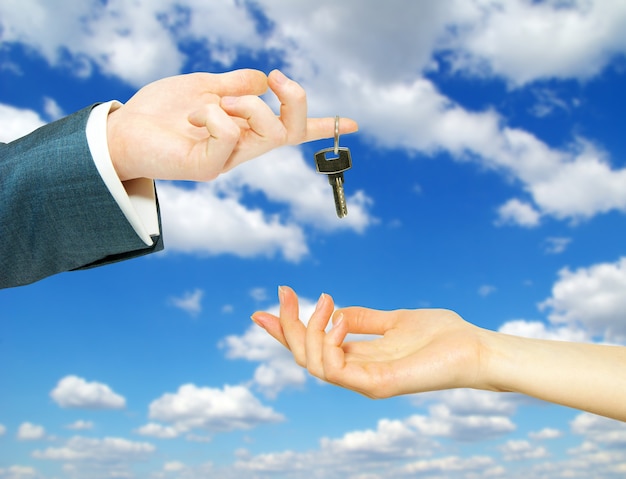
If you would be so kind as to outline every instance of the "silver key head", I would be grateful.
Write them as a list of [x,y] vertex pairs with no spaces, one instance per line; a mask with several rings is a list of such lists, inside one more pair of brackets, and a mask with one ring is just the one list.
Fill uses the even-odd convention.
[[335,148],[328,148],[318,151],[315,155],[316,168],[319,173],[326,174],[328,175],[341,173],[351,168],[352,164],[350,150],[344,147],[339,147],[335,153]]

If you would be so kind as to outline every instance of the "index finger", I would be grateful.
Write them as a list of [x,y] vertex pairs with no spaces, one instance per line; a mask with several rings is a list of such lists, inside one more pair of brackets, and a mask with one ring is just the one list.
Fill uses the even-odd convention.
[[222,96],[261,95],[267,91],[268,85],[267,76],[262,71],[251,69],[241,69],[224,73],[216,74],[202,72],[193,74],[200,80],[208,91],[217,95]]

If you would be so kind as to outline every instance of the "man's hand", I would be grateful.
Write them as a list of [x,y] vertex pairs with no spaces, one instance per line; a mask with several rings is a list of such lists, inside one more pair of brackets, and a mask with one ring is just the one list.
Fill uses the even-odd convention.
[[[276,70],[268,76],[257,70],[240,70],[221,74],[196,73],[165,78],[143,87],[124,105],[110,114],[108,120],[108,140],[111,159],[121,181],[143,177],[159,179],[177,179],[203,181],[210,180],[244,162],[283,145],[293,145],[334,135],[334,118],[308,119],[306,95],[302,87]],[[268,87],[277,95],[281,105],[279,116],[258,96],[266,92]],[[343,118],[340,125],[342,134],[357,131],[356,122]]]

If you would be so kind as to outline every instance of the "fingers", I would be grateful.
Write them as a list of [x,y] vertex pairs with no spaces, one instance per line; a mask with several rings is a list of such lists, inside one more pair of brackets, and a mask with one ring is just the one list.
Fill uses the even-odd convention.
[[[335,133],[335,118],[307,119],[307,102],[305,90],[296,82],[288,78],[278,70],[273,70],[268,77],[268,82],[271,89],[276,95],[281,103],[280,112],[280,118],[287,132],[287,144],[294,145],[310,141],[326,138],[333,138]],[[348,118],[340,118],[339,125],[339,135],[356,132],[359,128],[356,122]]]
[[323,361],[323,347],[324,339],[326,335],[325,330],[331,315],[334,309],[334,303],[330,295],[322,294],[319,299],[315,310],[310,319],[306,329],[305,347],[306,359],[306,367],[311,374],[321,379],[325,379]]
[[[334,138],[335,124],[335,117],[331,118],[314,118],[308,119],[306,137],[300,142],[306,142],[329,138]],[[340,117],[339,124],[339,135],[353,133],[358,131],[358,124],[350,118]]]
[[238,97],[230,96],[222,98],[220,105],[228,114],[245,120],[249,129],[248,133],[253,134],[241,140],[249,142],[250,150],[247,156],[257,155],[276,147],[286,144],[287,134],[285,127],[269,107],[263,100],[256,96],[247,95]]
[[306,332],[306,328],[299,318],[298,300],[294,291],[290,288],[286,286],[279,286],[278,291],[280,306],[280,324],[282,328],[286,342],[294,357],[297,364],[306,368],[306,352],[305,348]]
[[261,71],[250,69],[241,69],[220,74],[202,73],[198,73],[190,74],[201,82],[207,92],[213,93],[222,96],[261,95],[267,91],[268,85],[268,80],[266,75]]
[[290,349],[289,345],[286,340],[279,318],[269,313],[258,311],[252,314],[251,318],[257,325],[261,327],[284,346],[288,349]]
[[281,104],[280,109],[280,118],[288,134],[286,140],[287,144],[297,144],[301,143],[305,140],[307,132],[307,105],[306,94],[303,88],[296,82],[286,77],[283,73],[278,70],[273,70],[268,77],[268,82],[271,89],[275,93]]
[[219,175],[228,161],[240,138],[240,129],[224,110],[215,104],[208,104],[203,108],[195,111],[189,115],[188,121],[194,126],[206,129],[205,139],[196,143],[193,147],[191,156],[192,164],[188,168],[187,174],[194,179],[204,181],[213,179]]

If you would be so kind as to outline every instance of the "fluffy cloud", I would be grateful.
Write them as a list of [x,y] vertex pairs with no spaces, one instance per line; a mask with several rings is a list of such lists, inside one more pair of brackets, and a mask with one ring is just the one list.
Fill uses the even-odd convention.
[[140,435],[154,437],[162,439],[169,439],[178,437],[179,431],[175,428],[155,423],[149,423],[137,429],[135,432]]
[[511,223],[526,227],[534,227],[539,225],[541,215],[531,204],[515,199],[508,200],[508,201],[498,209],[498,217],[497,224],[507,224]]
[[542,446],[535,446],[526,440],[509,440],[499,447],[506,461],[519,461],[535,459],[547,457],[548,453],[546,448]]
[[543,339],[562,341],[586,342],[591,340],[589,333],[583,328],[572,326],[556,326],[539,321],[533,321],[518,319],[505,322],[498,330],[501,333],[530,338]]
[[[291,353],[262,329],[252,323],[243,335],[229,335],[219,344],[225,351],[226,357],[230,359],[243,359],[249,361],[261,363],[255,371],[253,381],[255,387],[268,397],[274,398],[284,389],[288,387],[300,387],[305,383],[307,376],[306,371],[296,364]],[[300,318],[306,325],[315,308],[316,302],[300,296],[299,301]],[[273,305],[264,309],[272,314],[278,315],[279,305]]]
[[[141,85],[157,78],[178,73],[185,63],[185,56],[179,47],[178,42],[193,39],[196,33],[201,33],[201,40],[214,50],[213,59],[228,66],[234,59],[233,51],[237,47],[258,40],[252,20],[245,8],[233,1],[221,3],[219,7],[205,5],[200,2],[187,2],[183,8],[176,8],[176,2],[163,0],[126,2],[119,0],[104,2],[77,2],[70,0],[60,1],[52,5],[44,1],[29,0],[20,3],[18,9],[15,2],[5,2],[0,9],[0,34],[3,42],[17,42],[26,43],[54,65],[70,64],[87,75],[95,65],[106,74],[114,75],[134,85]],[[202,24],[201,18],[210,21],[210,26]],[[240,32],[241,36],[235,36],[234,32]]]
[[448,456],[439,458],[419,460],[406,465],[402,468],[402,472],[407,475],[440,473],[445,474],[449,474],[457,472],[478,474],[476,477],[488,477],[492,475],[500,476],[500,471],[495,467],[495,459],[485,456],[473,456],[464,458],[456,456]]
[[46,123],[37,113],[30,110],[20,109],[4,104],[0,104],[0,142],[10,142],[27,134]]
[[14,465],[5,469],[0,467],[0,479],[31,479],[40,477],[35,469],[27,466]]
[[[240,166],[210,183],[198,184],[191,188],[168,182],[160,182],[158,186],[163,218],[164,232],[169,250],[210,255],[227,253],[247,257],[260,255],[271,256],[280,254],[289,261],[298,261],[309,253],[303,225],[327,232],[348,229],[361,232],[374,222],[368,211],[371,201],[361,190],[351,194],[346,185],[349,216],[339,221],[336,217],[330,186],[324,177],[316,173],[312,165],[312,161],[306,162],[300,149],[293,147],[286,147]],[[282,213],[268,214],[261,209],[247,206],[247,196],[258,192],[277,206],[282,206]]]
[[180,297],[170,297],[170,303],[176,307],[186,312],[192,316],[197,316],[202,310],[202,306],[201,302],[204,294],[204,291],[200,289],[195,289],[194,291],[185,293]]
[[2,424],[0,424],[0,437],[3,436],[6,432],[6,427]]
[[[198,387],[192,384],[181,385],[176,393],[167,393],[152,402],[149,407],[149,415],[151,419],[172,424],[176,431],[185,432],[195,429],[202,429],[214,432],[220,432],[241,429],[249,429],[264,423],[278,422],[284,420],[283,416],[264,405],[244,386],[231,386],[227,385],[222,389],[203,387]],[[156,430],[155,426],[150,429]]]
[[529,438],[536,440],[542,440],[559,438],[563,435],[561,431],[551,428],[544,428],[539,431],[529,433]]
[[549,311],[549,320],[556,325],[564,325],[571,328],[583,326],[592,336],[600,336],[607,341],[616,342],[626,341],[626,324],[623,320],[623,312],[626,308],[626,297],[623,293],[626,289],[626,258],[622,258],[614,263],[602,263],[573,271],[568,268],[562,269],[559,273],[559,277],[552,290],[552,296],[540,304],[541,309]]
[[104,384],[96,382],[88,382],[84,379],[76,376],[70,375],[60,380],[55,389],[51,390],[50,397],[60,406],[66,408],[109,409],[121,409],[125,407],[126,403],[125,398],[112,391],[110,387]]
[[493,74],[502,76],[512,84],[519,85],[539,79],[552,78],[572,78],[587,79],[600,73],[612,58],[626,50],[626,38],[622,27],[626,19],[626,5],[618,0],[604,0],[563,2],[559,1],[533,2],[522,0],[498,0],[490,2],[465,2],[467,16],[462,28],[453,31],[455,37],[452,41],[455,47],[452,58],[457,68],[481,74]]
[[155,451],[155,447],[148,443],[135,442],[120,438],[108,437],[102,439],[90,438],[76,436],[71,438],[61,447],[50,447],[44,450],[36,450],[31,454],[38,459],[44,459],[60,461],[75,462],[116,463],[132,461],[139,461],[147,458]]
[[18,429],[17,436],[18,440],[26,441],[33,440],[39,440],[45,438],[45,428],[40,425],[36,425],[29,422],[25,422],[20,425]]
[[91,421],[78,420],[73,423],[69,424],[65,426],[66,429],[75,430],[89,430],[93,429],[94,425]]

